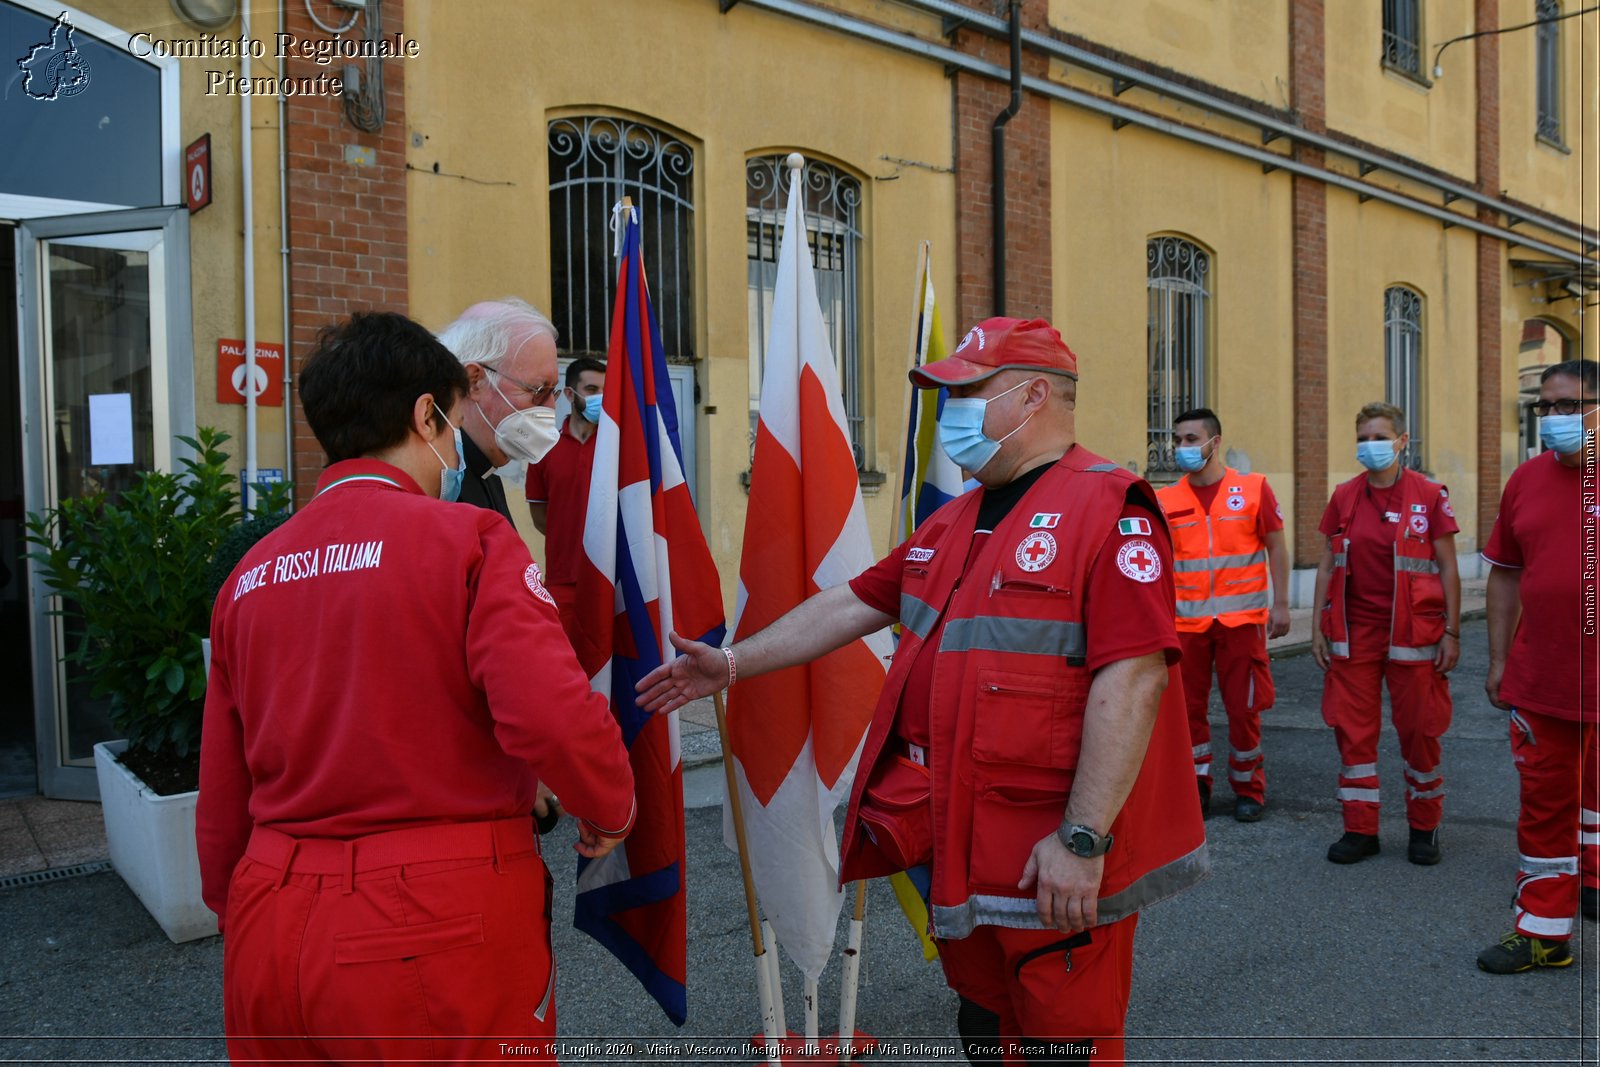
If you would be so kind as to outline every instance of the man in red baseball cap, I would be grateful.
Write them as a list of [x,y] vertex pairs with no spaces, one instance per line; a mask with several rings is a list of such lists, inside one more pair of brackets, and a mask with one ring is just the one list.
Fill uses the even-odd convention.
[[665,712],[739,677],[803,663],[898,620],[903,632],[860,757],[841,848],[843,881],[928,867],[930,921],[949,985],[960,995],[957,1026],[973,1064],[1075,1058],[1120,1064],[1138,911],[1198,883],[1209,867],[1200,815],[1193,801],[1191,748],[1176,663],[1171,544],[1155,494],[1143,480],[1076,444],[1077,359],[1049,323],[996,317],[974,327],[951,356],[910,372],[914,385],[948,390],[938,417],[941,445],[982,484],[929,516],[908,541],[851,582],[822,591],[765,629],[725,650],[672,638],[685,655],[642,681],[642,705]]

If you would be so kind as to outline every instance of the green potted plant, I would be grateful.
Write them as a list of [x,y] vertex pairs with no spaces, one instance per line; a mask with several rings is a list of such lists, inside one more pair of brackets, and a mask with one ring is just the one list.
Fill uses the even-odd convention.
[[[243,519],[235,477],[226,469],[225,433],[202,427],[193,438],[179,437],[192,451],[176,472],[151,471],[139,474],[132,488],[115,495],[101,493],[65,500],[58,507],[28,517],[27,537],[38,576],[57,599],[53,612],[76,617],[82,638],[64,657],[88,677],[95,695],[110,697],[109,719],[124,739],[95,745],[97,775],[112,864],[175,942],[215,933],[214,916],[201,904],[194,840],[194,812],[207,670],[200,641],[207,634],[215,589],[203,579],[224,548],[234,551]],[[265,508],[282,510],[288,487],[274,487]],[[266,520],[259,510],[252,532],[261,537]]]

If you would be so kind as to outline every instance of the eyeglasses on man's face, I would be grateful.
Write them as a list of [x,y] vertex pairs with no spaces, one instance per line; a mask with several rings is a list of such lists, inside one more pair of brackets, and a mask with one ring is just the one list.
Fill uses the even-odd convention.
[[1542,417],[1552,415],[1571,415],[1580,413],[1588,408],[1600,403],[1598,399],[1566,398],[1554,400],[1541,400],[1533,402],[1530,406],[1536,415]]
[[524,382],[495,368],[486,366],[484,370],[509,383],[518,390],[530,397],[534,406],[542,405],[558,391],[560,386],[554,383],[543,385],[535,385]]

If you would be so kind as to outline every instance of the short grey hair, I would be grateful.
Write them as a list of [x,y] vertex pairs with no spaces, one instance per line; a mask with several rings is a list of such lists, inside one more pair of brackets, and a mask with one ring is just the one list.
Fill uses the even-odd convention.
[[520,347],[536,336],[545,335],[556,341],[558,332],[549,318],[524,300],[514,297],[507,297],[499,300],[480,302],[469,307],[455,320],[438,333],[438,339],[462,364],[477,363],[493,367],[509,352]]

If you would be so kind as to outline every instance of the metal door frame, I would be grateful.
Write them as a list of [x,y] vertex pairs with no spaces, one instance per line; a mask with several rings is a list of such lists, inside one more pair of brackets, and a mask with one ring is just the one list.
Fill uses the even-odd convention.
[[[43,242],[61,238],[160,230],[160,270],[163,297],[160,317],[152,306],[152,352],[165,352],[167,441],[157,441],[157,455],[172,455],[182,449],[174,439],[178,433],[192,435],[196,424],[188,214],[184,207],[155,207],[22,220],[17,223],[16,277],[20,394],[22,405],[24,510],[31,515],[48,506],[52,459],[50,452],[52,419],[49,411],[43,290]],[[59,621],[48,613],[51,598],[33,581],[30,567],[27,577],[30,604],[37,768],[41,792],[52,798],[98,800],[98,787],[92,763],[68,764],[59,705],[63,673],[57,654]]]

